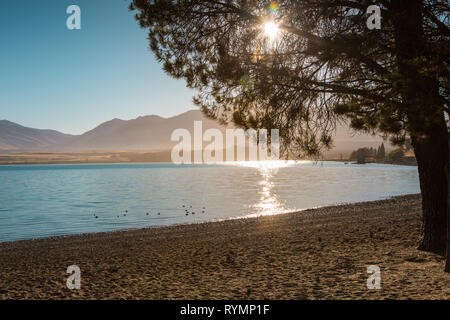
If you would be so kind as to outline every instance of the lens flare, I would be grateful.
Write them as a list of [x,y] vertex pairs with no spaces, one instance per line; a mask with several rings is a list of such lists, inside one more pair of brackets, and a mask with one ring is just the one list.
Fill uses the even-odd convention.
[[272,14],[274,14],[278,12],[279,8],[279,6],[277,2],[276,1],[272,1],[269,6],[269,9]]

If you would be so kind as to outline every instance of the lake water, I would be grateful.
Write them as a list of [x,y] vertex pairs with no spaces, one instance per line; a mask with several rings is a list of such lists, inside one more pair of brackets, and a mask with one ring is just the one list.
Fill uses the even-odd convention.
[[343,163],[302,161],[298,162],[242,163],[211,165],[177,165],[165,163],[141,164],[91,164],[69,165],[12,165],[0,166],[0,241],[9,241],[59,235],[73,234],[167,225],[281,213],[315,207],[343,203],[382,199],[397,195],[420,193],[417,168],[413,167],[376,164],[358,165],[347,165]]

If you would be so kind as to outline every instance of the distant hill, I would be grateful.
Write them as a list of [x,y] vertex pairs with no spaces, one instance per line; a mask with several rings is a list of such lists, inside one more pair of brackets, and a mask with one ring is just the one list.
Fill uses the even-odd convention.
[[[170,140],[172,132],[179,128],[184,128],[193,133],[194,121],[203,121],[203,131],[212,128],[217,128],[223,132],[227,128],[207,118],[199,110],[192,110],[167,119],[154,115],[138,117],[137,119],[127,120],[114,119],[103,123],[91,130],[81,135],[68,135],[52,130],[42,130],[29,128],[4,120],[0,122],[0,152],[61,152],[84,151],[108,151],[169,150],[177,143]],[[357,134],[353,136],[347,126],[338,126],[334,140],[335,149],[325,153],[325,158],[339,158],[341,154],[346,157],[355,149],[362,147],[376,147],[383,141],[380,137]]]
[[52,130],[45,130],[29,128],[6,120],[0,120],[0,150],[5,151],[35,151],[48,149],[58,144],[64,144],[73,138],[73,136]]
[[128,121],[116,119],[103,123],[94,129],[72,139],[64,145],[60,145],[62,150],[162,150],[171,149],[177,142],[171,142],[171,135],[174,130],[181,128],[187,129],[193,136],[194,121],[202,121],[202,125],[203,131],[212,128],[227,129],[213,120],[207,119],[199,110],[192,110],[170,118],[164,118],[154,115],[141,117]]

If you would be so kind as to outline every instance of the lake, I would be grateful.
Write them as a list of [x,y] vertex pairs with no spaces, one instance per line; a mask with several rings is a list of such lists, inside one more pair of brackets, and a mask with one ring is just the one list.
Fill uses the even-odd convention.
[[288,161],[262,163],[250,162],[207,165],[178,165],[167,163],[135,164],[22,165],[0,165],[0,242],[60,235],[75,234],[178,224],[283,213],[326,205],[384,199],[391,196],[420,193],[417,167],[377,164],[355,165],[336,162]]

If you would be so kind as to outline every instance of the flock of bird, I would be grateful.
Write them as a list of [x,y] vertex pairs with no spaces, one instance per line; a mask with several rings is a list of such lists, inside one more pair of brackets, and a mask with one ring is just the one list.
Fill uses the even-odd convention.
[[[194,207],[190,206],[189,205],[189,209],[186,205],[182,205],[182,209],[183,208],[185,212],[185,216],[194,215],[197,213],[191,209]],[[122,216],[126,217],[128,213],[128,210],[125,210],[122,215]],[[98,219],[99,217],[95,212],[93,215],[95,219]],[[203,205],[201,213],[205,213],[206,207],[205,208]],[[150,212],[146,212],[146,216],[150,216]],[[157,215],[159,216],[162,214],[159,212],[157,212]],[[121,215],[117,215],[117,218],[120,218]]]
[[[184,209],[185,211],[185,215],[188,216],[189,216],[189,214],[195,215],[195,212],[193,211],[189,211],[188,209]],[[203,207],[202,213],[205,213],[205,209],[207,208]],[[186,208],[186,206],[184,205],[181,207]],[[189,209],[192,209],[192,206],[190,206]]]

